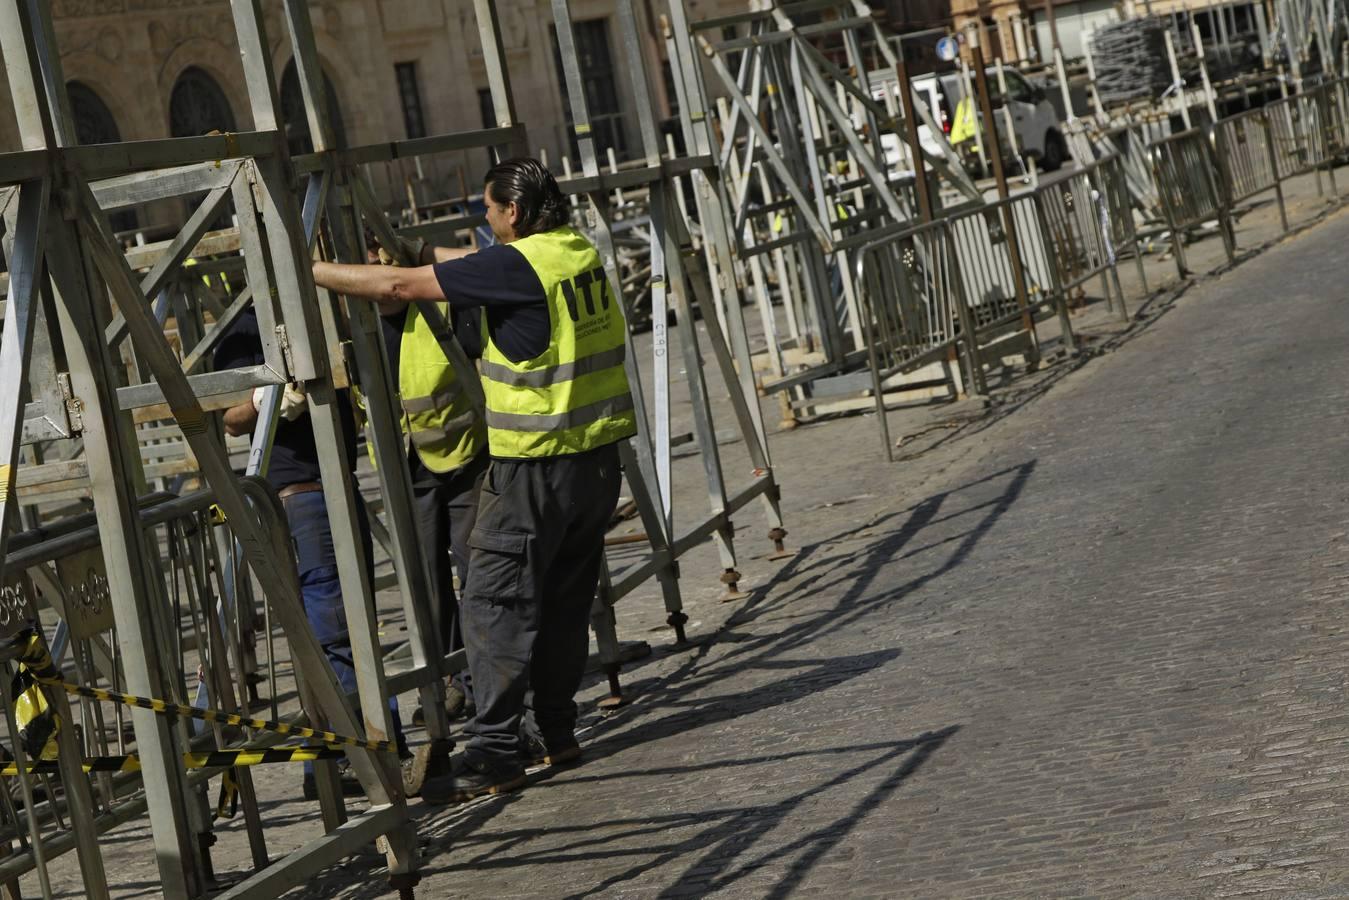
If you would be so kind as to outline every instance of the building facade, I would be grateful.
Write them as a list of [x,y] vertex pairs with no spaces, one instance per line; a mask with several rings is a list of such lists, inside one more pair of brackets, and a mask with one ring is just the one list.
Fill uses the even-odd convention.
[[[82,143],[143,140],[254,128],[228,0],[53,0],[54,23],[78,135]],[[340,140],[351,146],[495,126],[472,0],[313,0],[309,5]],[[638,147],[633,110],[637,81],[621,70],[614,17],[617,2],[634,2],[652,72],[663,72],[664,42],[659,30],[664,0],[573,0],[572,7],[582,72],[597,134],[622,159]],[[497,4],[518,116],[528,129],[528,144],[555,164],[569,151],[568,112],[548,0],[502,0]],[[400,196],[400,188],[413,190],[421,202],[474,191],[487,162],[482,152],[468,152],[415,165],[412,161],[373,175],[388,196]],[[308,149],[308,131],[280,3],[268,0],[266,22],[291,151]],[[19,149],[20,143],[3,71],[0,67],[0,151]],[[745,9],[749,0],[688,0],[691,18],[700,19]],[[657,109],[667,116],[673,112],[665,78],[649,85]]]

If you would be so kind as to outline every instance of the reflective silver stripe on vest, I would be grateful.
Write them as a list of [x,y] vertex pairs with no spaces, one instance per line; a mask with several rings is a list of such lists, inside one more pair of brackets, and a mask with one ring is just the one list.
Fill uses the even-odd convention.
[[463,392],[461,385],[456,381],[449,387],[426,397],[403,398],[401,404],[405,412],[409,415],[417,415],[450,406]]
[[431,430],[413,429],[410,434],[411,441],[415,447],[422,448],[448,441],[457,442],[473,425],[475,421],[475,412],[470,411],[451,419],[442,426]]
[[602,351],[575,361],[547,368],[523,372],[516,371],[505,365],[484,360],[480,361],[481,372],[484,377],[496,383],[514,387],[546,387],[557,383],[569,381],[581,376],[605,370],[622,364],[626,356],[626,347],[621,345],[613,349]]
[[587,424],[634,409],[634,403],[630,392],[620,396],[606,399],[558,415],[537,415],[504,413],[486,409],[487,424],[489,428],[506,431],[537,432],[559,431]]

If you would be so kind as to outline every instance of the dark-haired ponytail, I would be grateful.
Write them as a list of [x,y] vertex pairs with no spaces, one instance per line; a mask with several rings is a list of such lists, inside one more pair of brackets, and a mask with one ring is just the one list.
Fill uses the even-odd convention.
[[570,223],[571,213],[569,205],[559,189],[555,195],[546,198],[539,212],[538,231],[550,230],[564,226]]
[[483,179],[492,200],[500,204],[515,203],[521,214],[515,228],[516,236],[523,237],[555,229],[568,224],[570,220],[570,208],[553,175],[536,159],[522,157],[504,160],[491,168]]

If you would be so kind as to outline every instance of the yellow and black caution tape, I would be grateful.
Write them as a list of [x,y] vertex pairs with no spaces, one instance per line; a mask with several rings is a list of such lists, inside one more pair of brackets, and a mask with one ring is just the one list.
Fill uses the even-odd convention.
[[[183,753],[183,761],[186,769],[240,767],[280,763],[315,761],[339,758],[345,755],[344,751],[335,747],[309,746],[280,746],[271,748],[251,748]],[[138,772],[141,768],[140,757],[135,754],[86,758],[81,766],[85,772]],[[56,760],[41,760],[24,767],[23,771],[29,774],[57,774],[60,766]],[[13,777],[20,774],[20,769],[14,762],[0,769],[0,777]]]
[[158,713],[247,728],[270,733],[316,739],[331,747],[356,747],[379,752],[396,752],[396,742],[367,740],[270,720],[251,718],[208,708],[204,709],[171,703],[160,699],[140,697],[116,691],[86,687],[65,682],[54,664],[40,635],[31,630],[15,636],[15,641],[24,646],[18,660],[27,667],[29,676],[40,683],[61,688],[72,695],[151,710]]

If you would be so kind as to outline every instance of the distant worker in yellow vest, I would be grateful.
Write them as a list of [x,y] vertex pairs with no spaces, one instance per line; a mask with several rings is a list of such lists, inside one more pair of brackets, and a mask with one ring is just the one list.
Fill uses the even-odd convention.
[[373,298],[383,306],[427,300],[447,301],[452,309],[481,309],[483,348],[481,363],[491,464],[481,495],[461,613],[478,712],[466,729],[469,741],[448,774],[426,780],[421,797],[431,803],[455,803],[521,786],[527,764],[560,764],[578,758],[575,696],[588,653],[588,622],[603,555],[603,537],[622,483],[617,444],[636,433],[634,406],[624,368],[626,323],[596,248],[569,224],[569,208],[552,175],[536,160],[520,158],[498,163],[485,176],[486,217],[499,244],[479,251],[427,247],[420,261],[435,263],[407,269],[315,263],[316,282],[348,296]]
[[[382,336],[401,405],[401,427],[405,437],[419,545],[430,570],[432,604],[431,615],[443,651],[452,652],[463,648],[453,576],[458,573],[461,587],[467,583],[468,541],[476,516],[479,489],[488,464],[486,425],[470,404],[467,394],[428,323],[416,305],[398,302],[380,304]],[[469,672],[463,670],[448,682],[446,709],[451,719],[473,715],[474,702]],[[446,303],[437,304],[443,317],[452,324],[469,357],[482,355],[476,318],[467,313],[452,315]],[[392,257],[380,250],[371,237],[367,244],[369,261],[396,264]],[[425,721],[420,708],[413,716],[413,725]],[[410,245],[415,257],[422,252],[422,246]],[[373,445],[367,443],[373,461]]]
[[976,137],[976,126],[974,105],[971,97],[967,95],[958,102],[955,114],[955,118],[950,131],[950,141],[952,145],[958,145]]

